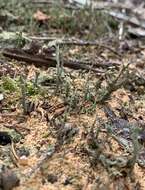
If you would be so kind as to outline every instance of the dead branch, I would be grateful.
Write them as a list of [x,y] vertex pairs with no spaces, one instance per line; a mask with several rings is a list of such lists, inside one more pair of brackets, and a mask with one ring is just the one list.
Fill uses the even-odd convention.
[[63,39],[51,37],[44,37],[34,36],[30,36],[29,39],[34,40],[50,41],[54,42],[52,41],[54,41],[59,45],[77,46],[96,46],[101,47],[107,49],[112,52],[119,58],[121,58],[121,54],[114,49],[109,46],[108,46],[104,44],[100,41],[86,41],[78,39]]
[[[12,59],[16,59],[16,60],[25,62],[30,64],[34,64],[37,67],[45,67],[47,68],[52,67],[56,67],[56,63],[57,65],[55,58],[50,57],[50,58],[45,59],[43,58],[38,55],[31,55],[27,53],[23,50],[13,49],[4,49],[3,54],[4,56]],[[104,71],[91,66],[92,65],[87,65],[83,62],[77,61],[78,62],[68,61],[63,60],[63,66],[69,68],[78,70],[79,69],[90,70],[97,73],[98,74],[104,73]]]
[[112,16],[120,20],[122,20],[126,22],[140,27],[145,29],[145,20],[140,20],[136,17],[129,16],[124,14],[120,12],[114,11],[104,11],[107,13],[111,16]]

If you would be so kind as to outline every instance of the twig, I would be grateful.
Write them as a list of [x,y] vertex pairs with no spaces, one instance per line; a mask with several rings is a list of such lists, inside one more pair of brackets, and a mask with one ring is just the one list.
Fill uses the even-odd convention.
[[28,132],[29,134],[30,130],[31,129],[24,127],[23,127],[19,125],[17,127],[17,124],[12,125],[6,124],[2,125],[7,128],[12,129],[16,131],[18,133],[23,137],[25,136],[18,130],[23,130]]
[[[29,38],[33,40],[38,40],[49,41],[57,41],[57,44],[61,45],[76,46],[97,46],[102,47],[109,50],[110,51],[111,51],[120,58],[121,56],[121,54],[109,46],[108,46],[104,44],[99,41],[85,41],[78,39],[67,39],[61,38],[63,39],[58,38],[42,37],[30,36]],[[49,42],[51,43],[53,42]]]
[[56,91],[58,91],[60,83],[61,83],[61,75],[62,69],[60,61],[60,51],[59,44],[56,44],[56,48],[55,46],[56,50],[56,60],[57,66],[56,64],[57,72],[57,80]]
[[[31,55],[22,50],[14,49],[4,49],[3,51],[3,55],[12,59],[15,59],[19,61],[23,61],[30,64],[34,64],[37,67],[45,67],[47,68],[52,67],[56,67],[57,62],[56,61],[55,59],[50,57],[51,58],[44,59],[41,55],[41,59],[39,55]],[[91,66],[84,63],[85,62],[77,61],[73,61],[69,60],[67,61],[63,60],[63,66],[66,67],[73,69],[77,69],[75,70],[81,69],[86,70],[90,70],[94,72],[99,75],[102,73],[104,73],[105,72],[94,67],[92,69]]]

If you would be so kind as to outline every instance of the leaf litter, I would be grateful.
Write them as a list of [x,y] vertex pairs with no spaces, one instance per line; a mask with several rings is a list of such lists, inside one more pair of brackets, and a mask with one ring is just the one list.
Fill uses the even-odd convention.
[[[54,47],[53,51],[56,65],[57,68],[53,67],[43,68],[43,65],[35,67],[35,61],[38,58],[37,53],[41,58],[41,64],[50,57],[50,52],[46,42],[42,41],[38,52],[35,51],[35,44],[27,48],[32,52],[27,54],[23,54],[25,48],[21,48],[21,60],[16,51],[15,57],[5,57],[5,55],[1,55],[0,70],[0,123],[2,138],[1,152],[0,159],[1,167],[6,169],[0,171],[0,186],[4,189],[17,189],[21,190],[34,189],[69,189],[81,189],[85,190],[100,189],[145,189],[145,183],[144,171],[145,163],[145,133],[144,129],[145,123],[145,106],[144,101],[145,83],[144,60],[144,43],[138,40],[129,40],[122,44],[116,39],[108,39],[102,38],[100,45],[84,45],[79,46],[80,41],[73,45],[68,45],[65,40],[62,46],[57,40],[52,43]],[[68,67],[63,67],[63,60],[70,60],[74,63],[88,64],[90,69],[82,70],[81,68],[76,70]],[[50,17],[42,13],[37,12],[37,17],[43,16],[44,23],[42,23],[42,27],[47,25],[46,20]],[[23,57],[29,54],[33,61],[31,64]],[[98,74],[95,70],[90,70],[94,67],[99,68],[102,72]],[[4,181],[10,181],[9,176],[13,180],[4,187]],[[6,136],[13,140],[7,144],[7,140]],[[77,41],[71,39],[72,44]],[[40,17],[36,19],[40,22]],[[61,65],[57,67],[60,61]]]

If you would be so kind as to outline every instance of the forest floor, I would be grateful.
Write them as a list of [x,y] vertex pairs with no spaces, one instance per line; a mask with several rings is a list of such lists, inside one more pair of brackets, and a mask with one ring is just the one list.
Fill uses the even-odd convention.
[[[58,5],[49,5],[37,4],[28,1],[20,2],[15,0],[14,2],[8,1],[0,4],[1,11],[0,16],[1,23],[0,44],[0,132],[0,189],[8,190],[12,189],[19,190],[111,190],[145,190],[145,43],[143,39],[134,39],[128,36],[123,40],[119,42],[117,28],[118,22],[102,14],[93,13],[88,10],[68,10]],[[108,26],[113,32],[108,31]],[[109,23],[107,27],[105,23]]]

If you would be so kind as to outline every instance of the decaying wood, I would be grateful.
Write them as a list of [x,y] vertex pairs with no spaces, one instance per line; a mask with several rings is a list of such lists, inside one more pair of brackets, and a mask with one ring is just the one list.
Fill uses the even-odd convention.
[[[50,57],[49,59],[47,56],[47,59],[43,58],[41,57],[43,56],[35,55],[31,55],[27,53],[23,50],[21,50],[14,48],[16,49],[5,49],[3,50],[3,54],[4,56],[12,59],[16,59],[16,60],[25,62],[30,64],[34,64],[37,67],[43,67],[47,68],[52,67],[56,67],[57,63],[55,59],[55,58]],[[73,69],[78,69],[89,70],[97,73],[98,74],[104,73],[104,71],[94,67],[98,65],[96,63],[95,66],[90,65],[86,65],[84,62],[72,61],[67,61],[63,60],[63,66],[66,67]],[[107,67],[107,65],[104,65],[104,67]],[[102,66],[103,68],[103,63]],[[99,66],[101,66],[100,64]],[[108,65],[109,67],[109,64]]]

